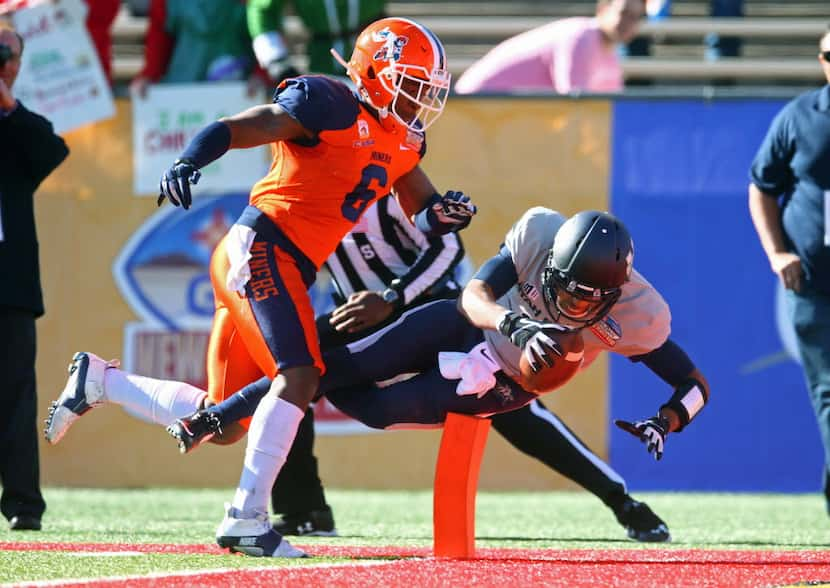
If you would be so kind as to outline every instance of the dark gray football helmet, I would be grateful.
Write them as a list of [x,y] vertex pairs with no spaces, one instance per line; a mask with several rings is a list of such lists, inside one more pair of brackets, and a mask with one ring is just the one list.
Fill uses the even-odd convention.
[[548,309],[555,320],[567,319],[577,327],[590,326],[603,318],[620,297],[623,285],[630,277],[633,259],[633,243],[626,227],[618,218],[606,212],[594,211],[582,211],[569,218],[557,232],[542,277],[544,296]]

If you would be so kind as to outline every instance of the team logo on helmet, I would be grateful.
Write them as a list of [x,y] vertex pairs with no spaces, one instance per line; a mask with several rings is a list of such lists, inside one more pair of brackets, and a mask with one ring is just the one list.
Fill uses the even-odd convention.
[[401,57],[402,48],[408,43],[409,39],[405,36],[400,36],[395,34],[387,27],[382,30],[373,33],[373,41],[378,42],[383,42],[384,44],[373,56],[373,60],[390,61],[399,61]]

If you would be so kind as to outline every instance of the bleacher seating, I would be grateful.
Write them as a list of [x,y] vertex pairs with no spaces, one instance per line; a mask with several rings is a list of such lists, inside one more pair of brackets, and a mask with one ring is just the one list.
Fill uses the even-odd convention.
[[[730,84],[753,86],[763,85],[814,86],[822,82],[822,74],[816,59],[818,37],[826,28],[830,19],[828,0],[745,0],[745,18],[708,18],[708,1],[675,1],[671,18],[645,22],[640,32],[653,40],[651,57],[625,59],[624,68],[627,81],[652,79],[654,86],[716,83],[728,80]],[[489,0],[420,0],[389,2],[388,11],[391,15],[409,16],[426,24],[440,36],[446,47],[452,72],[457,75],[495,44],[508,37],[556,18],[593,14],[594,0],[549,1],[539,0],[497,1]],[[114,27],[115,82],[127,82],[138,70],[142,61],[142,41],[147,19],[132,16],[125,6]],[[742,57],[708,61],[704,59],[704,38],[707,33],[739,36],[744,40]],[[289,40],[302,53],[304,33],[298,19],[289,17],[286,23]]]

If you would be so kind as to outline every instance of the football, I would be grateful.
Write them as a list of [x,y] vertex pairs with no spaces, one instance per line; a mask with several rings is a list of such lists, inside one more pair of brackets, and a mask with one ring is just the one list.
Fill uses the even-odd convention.
[[553,337],[559,344],[563,351],[563,357],[556,357],[552,367],[543,367],[539,372],[534,373],[523,352],[519,362],[521,377],[520,383],[525,390],[539,394],[552,391],[563,385],[574,376],[582,364],[584,345],[580,331],[554,333]]

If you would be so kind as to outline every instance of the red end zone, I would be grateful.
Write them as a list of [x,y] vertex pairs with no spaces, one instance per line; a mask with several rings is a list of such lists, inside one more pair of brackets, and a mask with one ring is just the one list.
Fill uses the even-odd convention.
[[[333,586],[472,586],[560,586],[579,587],[612,586],[698,587],[812,585],[830,584],[830,551],[775,551],[632,549],[604,550],[478,549],[476,559],[456,560],[431,557],[429,548],[367,547],[309,545],[302,548],[317,556],[354,558],[354,562],[315,564],[311,558],[306,565],[274,568],[201,570],[137,577],[37,583],[33,585],[90,586],[148,586],[196,584],[209,587],[298,586],[318,585]],[[225,553],[217,547],[209,545],[28,543],[0,542],[0,550],[42,550],[80,552],[203,553]]]

